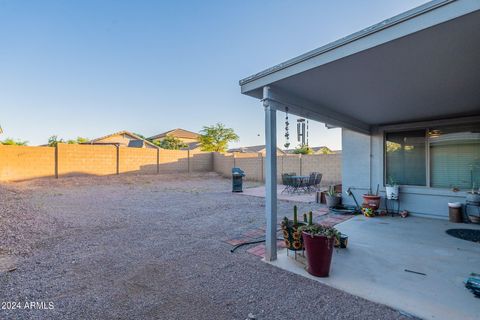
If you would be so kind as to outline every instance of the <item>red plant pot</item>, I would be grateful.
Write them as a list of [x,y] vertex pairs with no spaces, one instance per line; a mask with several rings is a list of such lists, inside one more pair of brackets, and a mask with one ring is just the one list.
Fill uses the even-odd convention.
[[362,204],[363,207],[370,208],[375,211],[379,209],[380,205],[381,197],[379,196],[373,195],[369,195],[365,194],[361,197],[363,197],[364,201]]
[[306,252],[308,266],[307,271],[311,274],[318,277],[328,277],[330,269],[334,245],[334,238],[329,238],[321,236],[312,235],[308,233],[302,232],[302,235]]

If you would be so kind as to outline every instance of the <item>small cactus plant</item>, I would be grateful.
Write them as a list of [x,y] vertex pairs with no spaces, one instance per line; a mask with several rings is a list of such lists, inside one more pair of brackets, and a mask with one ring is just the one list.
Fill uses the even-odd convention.
[[296,205],[295,205],[293,209],[294,209],[293,222],[294,225],[298,225],[298,209]]
[[307,218],[306,214],[303,215],[305,223],[298,221],[298,207],[294,205],[293,212],[294,210],[293,216],[293,220],[290,220],[286,217],[284,217],[281,226],[284,238],[285,245],[287,249],[295,251],[303,250],[303,239],[301,233],[297,231],[299,227],[306,225]]

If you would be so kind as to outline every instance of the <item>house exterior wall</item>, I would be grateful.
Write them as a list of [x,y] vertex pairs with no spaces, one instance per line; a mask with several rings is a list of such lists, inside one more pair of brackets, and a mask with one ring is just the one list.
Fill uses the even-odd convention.
[[[189,143],[196,142],[199,140],[197,139],[189,138],[177,137],[174,135],[170,135],[185,143]],[[165,137],[154,139],[153,140],[153,141],[158,142],[159,142],[166,138]]]
[[[122,146],[128,146],[129,142],[132,140],[138,140],[134,137],[132,137],[127,134],[116,134],[118,135],[114,135],[103,138],[104,139],[95,140],[95,143],[105,143],[118,144]],[[147,144],[145,144],[145,148],[156,149],[155,147]]]
[[[360,205],[363,200],[361,195],[370,189],[375,190],[378,184],[380,187],[380,193],[382,200],[381,208],[385,208],[384,159],[384,136],[385,130],[381,128],[376,128],[370,136],[353,132],[342,128],[342,183],[344,191],[350,187]],[[466,191],[454,192],[448,189],[412,186],[400,186],[400,209],[408,210],[410,214],[422,216],[446,219],[448,218],[448,202],[465,202]],[[344,204],[354,205],[354,200],[343,192],[342,199]],[[405,123],[405,128],[408,129],[409,125]]]

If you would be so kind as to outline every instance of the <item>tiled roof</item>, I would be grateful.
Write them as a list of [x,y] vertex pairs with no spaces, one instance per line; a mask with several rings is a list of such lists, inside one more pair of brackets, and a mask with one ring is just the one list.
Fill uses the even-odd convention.
[[83,144],[93,144],[98,141],[101,140],[114,136],[118,135],[122,135],[125,134],[130,136],[136,140],[142,140],[144,143],[156,148],[158,148],[158,146],[157,146],[149,141],[148,141],[137,135],[133,133],[126,130],[122,130],[122,131],[117,132],[91,140]]
[[161,133],[151,137],[149,139],[153,140],[161,138],[168,136],[172,136],[178,138],[197,139],[200,135],[197,133],[183,129],[179,128]]

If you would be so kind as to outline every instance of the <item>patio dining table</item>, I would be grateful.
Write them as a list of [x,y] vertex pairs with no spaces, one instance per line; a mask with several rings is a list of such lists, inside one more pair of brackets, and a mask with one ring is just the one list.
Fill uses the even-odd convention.
[[294,193],[304,186],[307,181],[309,180],[310,176],[307,176],[295,175],[290,177],[292,179],[293,183],[293,188],[292,193]]

